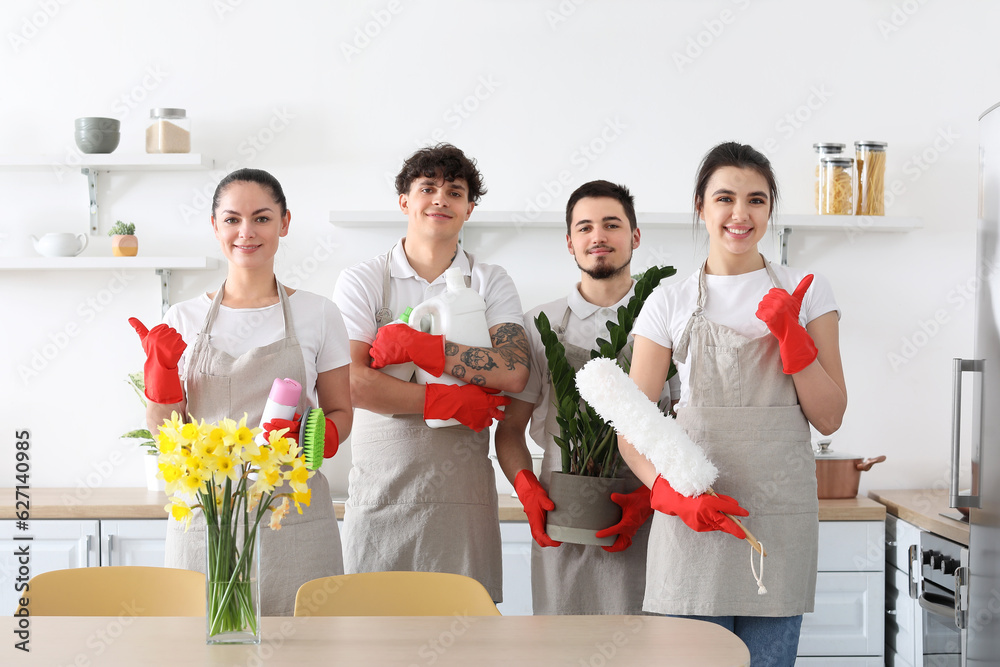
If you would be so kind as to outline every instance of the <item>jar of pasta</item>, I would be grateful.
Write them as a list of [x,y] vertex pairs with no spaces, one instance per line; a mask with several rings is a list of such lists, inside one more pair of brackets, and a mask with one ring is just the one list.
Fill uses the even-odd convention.
[[[817,157],[821,158],[827,155],[841,155],[847,146],[841,143],[828,143],[817,143],[813,144],[814,151],[817,153]],[[814,189],[815,211],[820,213],[820,165],[818,160],[815,168]]]
[[146,129],[146,153],[189,153],[191,149],[190,128],[190,121],[184,109],[172,108],[155,108],[150,110],[150,119]]
[[849,215],[853,213],[853,202],[852,191],[854,183],[853,172],[854,159],[840,155],[828,155],[820,158],[819,203],[819,214]]
[[857,190],[856,197],[856,215],[880,216],[884,215],[884,186],[886,151],[887,143],[874,141],[855,141]]

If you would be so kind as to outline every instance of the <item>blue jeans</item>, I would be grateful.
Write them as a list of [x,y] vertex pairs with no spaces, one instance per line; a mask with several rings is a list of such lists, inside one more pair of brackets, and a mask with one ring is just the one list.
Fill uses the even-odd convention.
[[748,647],[751,658],[751,667],[790,667],[794,665],[799,639],[802,615],[787,617],[723,616],[682,616],[686,618],[708,621],[722,626],[736,634]]

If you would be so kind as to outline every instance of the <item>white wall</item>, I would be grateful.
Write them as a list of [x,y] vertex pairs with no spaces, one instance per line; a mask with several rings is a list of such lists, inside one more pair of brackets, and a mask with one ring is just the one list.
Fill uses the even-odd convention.
[[[560,210],[570,189],[587,180],[603,177],[630,185],[641,211],[688,211],[695,166],[706,149],[731,138],[767,149],[779,177],[786,213],[808,213],[812,204],[813,142],[873,139],[889,142],[888,180],[906,190],[888,206],[889,215],[921,217],[924,228],[908,233],[795,232],[789,262],[828,275],[843,311],[840,331],[851,404],[834,448],[890,459],[863,477],[863,487],[924,487],[944,483],[949,439],[950,358],[972,354],[972,304],[956,290],[972,280],[977,191],[977,116],[1000,98],[995,28],[1000,22],[1000,5],[985,0],[806,3],[791,0],[643,1],[407,1],[271,3],[233,0],[172,2],[15,0],[0,9],[1,154],[56,154],[73,164],[72,120],[88,114],[122,119],[122,154],[140,152],[149,107],[183,106],[193,119],[193,149],[216,160],[214,172],[114,173],[102,179],[101,231],[84,255],[110,255],[106,231],[116,218],[137,223],[141,254],[222,256],[210,232],[208,197],[220,177],[236,166],[264,167],[283,181],[293,215],[292,230],[277,260],[280,279],[328,296],[340,270],[386,249],[404,228],[360,230],[329,225],[330,209],[392,210],[396,198],[389,182],[407,153],[435,139],[452,141],[478,159],[489,187],[482,210]],[[1,486],[13,485],[14,430],[31,429],[34,486],[140,485],[141,459],[115,436],[142,423],[142,411],[123,378],[144,360],[127,317],[154,322],[159,318],[159,281],[151,270],[116,273],[101,271],[1,271],[4,352],[0,380]],[[29,234],[87,230],[86,179],[69,165],[60,170],[0,171],[0,258],[34,256]],[[465,243],[483,261],[504,264],[517,282],[525,309],[565,293],[577,279],[559,230],[528,227],[467,230]],[[645,228],[635,263],[670,262],[683,275],[693,271],[705,252],[689,231]],[[217,287],[221,272],[175,271],[174,301]],[[910,359],[891,364],[906,340],[921,344]],[[761,250],[776,258],[771,240]]]

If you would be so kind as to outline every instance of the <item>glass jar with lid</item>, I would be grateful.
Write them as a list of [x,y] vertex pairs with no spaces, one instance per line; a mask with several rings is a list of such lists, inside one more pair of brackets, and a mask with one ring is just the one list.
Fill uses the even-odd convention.
[[191,131],[190,120],[186,115],[185,109],[173,108],[155,108],[150,110],[150,119],[146,129],[146,153],[189,153],[191,149]]
[[820,157],[819,200],[819,214],[843,215],[851,215],[853,211],[853,191],[854,182],[853,171],[854,159],[841,155],[828,155]]
[[856,215],[880,216],[884,215],[884,185],[887,143],[875,141],[858,141],[854,143],[856,155],[856,178],[857,182],[856,203]]
[[815,209],[817,213],[820,213],[820,167],[819,160],[825,156],[830,155],[841,155],[847,147],[842,143],[822,142],[813,144],[814,151],[816,152],[818,159],[815,169],[814,184],[814,191]]

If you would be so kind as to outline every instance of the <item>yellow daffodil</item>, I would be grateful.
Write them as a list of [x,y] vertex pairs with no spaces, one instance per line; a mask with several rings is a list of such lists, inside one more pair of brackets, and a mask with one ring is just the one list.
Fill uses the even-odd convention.
[[293,492],[292,499],[294,502],[298,513],[302,514],[301,503],[308,507],[311,502],[311,489],[307,488],[304,492]]
[[290,509],[288,496],[282,498],[282,502],[279,507],[273,509],[272,512],[269,523],[269,528],[273,530],[280,530],[281,526],[281,521],[288,513]]
[[185,531],[189,526],[193,515],[191,509],[187,504],[175,497],[171,497],[170,504],[166,505],[164,509],[176,520],[185,522]]
[[215,471],[221,476],[227,477],[234,482],[238,481],[242,471],[237,460],[227,454],[223,454],[215,458],[216,466]]
[[170,454],[177,450],[177,441],[168,434],[161,430],[157,435],[158,449],[161,454]]
[[307,488],[307,483],[311,473],[305,464],[303,459],[298,458],[293,461],[293,467],[287,478],[294,491],[301,493],[305,492]]

